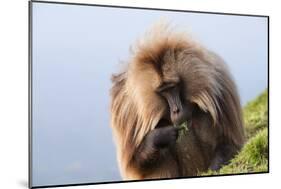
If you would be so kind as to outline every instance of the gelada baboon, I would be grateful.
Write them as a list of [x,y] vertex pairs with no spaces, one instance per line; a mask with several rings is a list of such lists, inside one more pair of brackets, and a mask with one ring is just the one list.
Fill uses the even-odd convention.
[[[115,138],[119,166],[123,179],[129,180],[184,177],[198,175],[198,173],[209,169],[216,170],[228,162],[242,147],[244,140],[244,131],[240,103],[236,87],[222,59],[217,55],[203,47],[183,32],[178,32],[167,25],[161,24],[154,27],[133,46],[131,56],[124,71],[112,77],[113,85],[111,91],[111,124]],[[184,122],[188,122],[188,131],[179,139],[179,128],[172,125],[179,125]]]

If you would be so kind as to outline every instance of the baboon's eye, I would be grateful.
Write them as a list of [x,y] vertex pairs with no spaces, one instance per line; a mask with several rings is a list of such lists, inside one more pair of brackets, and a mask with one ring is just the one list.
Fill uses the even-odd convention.
[[175,84],[173,83],[166,83],[164,84],[163,84],[156,89],[156,91],[160,93],[165,91],[169,89],[171,89],[175,87]]

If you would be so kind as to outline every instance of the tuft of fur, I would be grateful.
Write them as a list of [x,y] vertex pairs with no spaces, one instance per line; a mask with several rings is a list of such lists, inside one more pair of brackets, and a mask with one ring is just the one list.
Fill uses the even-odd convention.
[[126,69],[122,72],[112,77],[113,85],[111,91],[111,124],[114,134],[117,150],[118,161],[121,172],[124,179],[136,179],[169,177],[169,170],[164,170],[169,168],[164,166],[158,170],[150,173],[145,173],[136,166],[134,162],[134,155],[141,142],[148,132],[154,129],[168,107],[164,100],[160,98],[154,91],[155,87],[161,84],[166,73],[175,73],[183,82],[185,100],[189,101],[197,105],[202,113],[203,117],[194,118],[194,127],[204,122],[208,122],[209,127],[207,132],[198,126],[201,130],[195,128],[181,143],[176,146],[177,156],[179,160],[181,172],[181,176],[197,175],[198,170],[201,171],[208,168],[212,160],[206,157],[215,154],[198,146],[198,140],[203,146],[205,141],[211,140],[211,149],[220,141],[222,141],[233,146],[234,151],[240,150],[244,142],[244,134],[240,103],[236,87],[225,64],[219,56],[203,47],[189,36],[182,32],[178,32],[172,29],[168,25],[162,24],[158,24],[149,31],[144,37],[139,40],[133,48],[132,54]]

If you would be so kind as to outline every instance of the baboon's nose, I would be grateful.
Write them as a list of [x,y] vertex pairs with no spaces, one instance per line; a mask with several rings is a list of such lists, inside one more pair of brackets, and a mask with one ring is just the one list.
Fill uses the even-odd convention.
[[173,114],[178,114],[180,111],[181,110],[177,107],[174,107],[172,111]]
[[174,108],[176,109],[172,109],[171,120],[172,121],[174,125],[178,125],[185,121],[186,121],[186,114],[184,110],[179,108]]

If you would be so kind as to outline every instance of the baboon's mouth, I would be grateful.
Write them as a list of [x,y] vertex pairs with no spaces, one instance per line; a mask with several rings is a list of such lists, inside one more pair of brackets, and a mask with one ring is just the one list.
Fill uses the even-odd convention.
[[159,128],[159,127],[172,126],[173,125],[171,121],[165,118],[164,118],[160,119],[160,120],[157,125],[156,127]]

